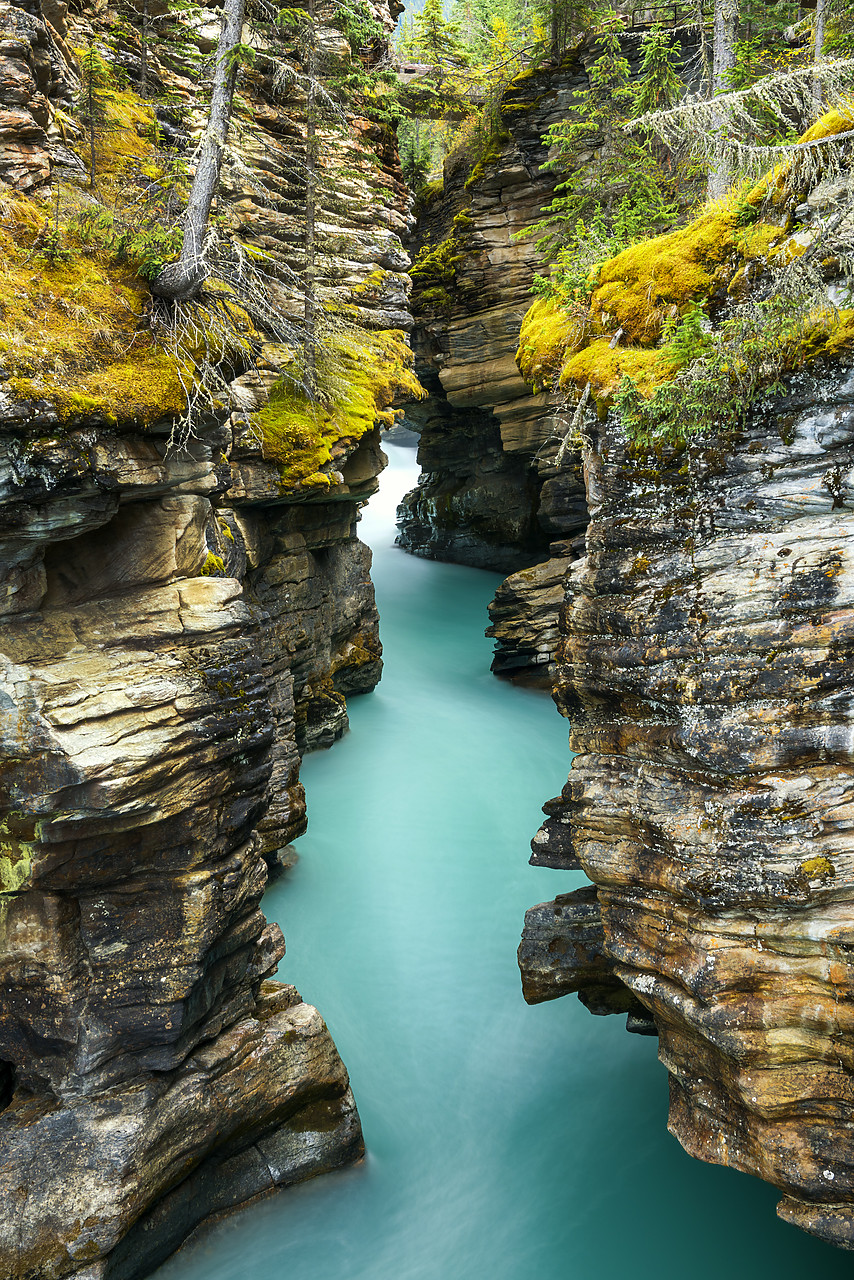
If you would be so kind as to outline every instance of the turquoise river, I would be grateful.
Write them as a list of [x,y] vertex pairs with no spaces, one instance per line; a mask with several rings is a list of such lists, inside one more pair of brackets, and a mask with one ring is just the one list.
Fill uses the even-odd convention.
[[311,820],[298,865],[269,889],[264,907],[283,926],[289,950],[280,974],[323,1012],[348,1068],[364,1127],[369,1156],[358,1166],[277,1194],[203,1230],[157,1271],[157,1280],[618,1280],[747,1280],[851,1277],[851,1258],[803,1235],[774,1216],[775,1190],[748,1177],[691,1160],[666,1131],[667,1079],[653,1039],[626,1035],[623,1018],[592,1018],[573,996],[529,1009],[522,1000],[515,957],[525,909],[571,888],[578,877],[527,866],[529,842],[541,819],[540,805],[564,783],[568,766],[567,728],[546,695],[513,687],[490,676],[485,608],[499,579],[495,574],[416,559],[393,547],[395,506],[418,475],[413,450],[390,446],[391,464],[364,515],[360,533],[374,549],[374,571],[385,654],[384,677],[375,693],[351,701],[351,732],[330,751],[308,756],[303,769]]

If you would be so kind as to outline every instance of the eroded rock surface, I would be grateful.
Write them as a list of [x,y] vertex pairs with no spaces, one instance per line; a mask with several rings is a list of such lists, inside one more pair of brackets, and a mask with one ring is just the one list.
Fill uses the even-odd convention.
[[[167,352],[154,348],[141,286],[103,258],[95,284],[123,298],[130,340],[81,349],[62,377],[35,353],[28,373],[0,368],[0,1243],[0,1272],[12,1280],[140,1280],[207,1215],[358,1158],[364,1148],[348,1077],[320,1015],[274,976],[285,949],[281,931],[259,909],[269,865],[291,860],[290,842],[306,828],[299,752],[334,740],[347,726],[346,697],[373,688],[382,667],[368,549],[355,537],[358,514],[384,464],[377,421],[345,422],[328,451],[305,465],[285,421],[274,449],[259,422],[293,353],[256,331],[251,356],[226,368],[228,384],[187,433],[176,427],[176,380]],[[365,119],[344,140],[349,176],[328,216],[330,250],[318,257],[319,297],[342,304],[369,335],[408,323],[403,189],[389,137]],[[263,250],[272,288],[284,292],[300,262],[300,194],[288,159],[301,130],[300,95],[275,95],[263,69],[245,86],[241,166],[231,160],[223,183],[234,234]],[[0,42],[0,97],[39,122],[38,85],[52,108],[67,99],[67,82],[46,72],[59,59],[74,82],[62,35],[33,2],[13,18],[32,39]],[[79,136],[70,125],[67,147],[23,121],[0,161],[15,236],[39,220],[38,185],[58,172],[86,172]],[[57,283],[74,272],[46,259],[38,276],[45,325],[71,313]],[[160,65],[151,52],[150,76],[187,98],[201,123],[192,76]],[[71,18],[68,40],[78,46],[96,37],[110,13],[85,9]],[[376,414],[386,414],[396,378],[385,371]],[[11,238],[1,246],[12,271],[25,251]],[[140,64],[131,34],[122,48],[131,77]],[[98,349],[110,363],[111,377],[97,367]],[[65,25],[64,6],[51,6],[54,22]],[[253,164],[264,172],[264,189],[250,176]]]
[[[569,574],[558,697],[572,724],[573,763],[568,784],[535,845],[535,859],[554,866],[580,866],[595,884],[602,925],[602,950],[614,976],[651,1012],[671,1081],[670,1127],[691,1154],[762,1176],[781,1188],[780,1215],[832,1243],[854,1246],[854,1146],[851,1141],[852,844],[851,649],[854,632],[854,553],[850,506],[854,482],[854,378],[850,369],[796,380],[794,386],[739,434],[693,438],[683,449],[629,447],[612,417],[591,438],[587,461],[592,516],[585,557]],[[574,974],[548,963],[548,922],[523,944],[534,992],[582,984],[589,961]]]
[[[486,157],[473,168],[461,158],[446,163],[443,186],[424,198],[411,244],[414,259],[413,340],[420,379],[431,395],[408,413],[421,427],[420,461],[423,473],[417,489],[406,497],[399,511],[400,545],[414,553],[514,574],[499,592],[490,611],[496,647],[495,672],[548,684],[553,677],[557,626],[557,587],[588,520],[584,482],[577,450],[567,466],[554,463],[568,426],[547,389],[534,393],[515,365],[521,323],[530,305],[533,276],[543,269],[532,236],[522,236],[551,201],[559,175],[541,168],[550,155],[541,140],[548,127],[570,114],[576,92],[589,88],[588,70],[597,56],[595,41],[584,40],[558,64],[544,64],[513,79],[499,106],[500,128]],[[641,55],[640,35],[627,33],[623,49],[634,73]]]
[[[550,463],[559,442],[547,394],[533,394],[515,366],[519,327],[530,302],[530,285],[539,264],[532,240],[518,237],[551,198],[556,178],[540,169],[548,154],[540,139],[549,125],[565,115],[575,90],[588,86],[582,58],[570,55],[564,68],[549,67],[518,77],[508,89],[501,110],[502,130],[487,158],[473,170],[461,159],[446,164],[443,188],[424,199],[412,242],[415,271],[413,343],[419,375],[431,395],[408,413],[421,427],[419,459],[424,473],[417,489],[405,498],[400,510],[400,545],[417,554],[513,573],[549,558],[549,543],[578,533],[587,521],[580,473],[560,476],[561,499],[550,507],[542,489],[555,472]],[[502,671],[538,667],[549,642],[536,626],[539,604],[516,615],[515,630],[498,634]],[[443,264],[453,258],[452,272]]]

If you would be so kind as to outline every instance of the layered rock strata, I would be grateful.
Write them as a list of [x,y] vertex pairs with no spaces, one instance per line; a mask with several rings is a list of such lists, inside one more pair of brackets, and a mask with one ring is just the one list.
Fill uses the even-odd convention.
[[[28,305],[11,296],[1,322],[18,324],[18,350],[7,348],[0,386],[0,523],[3,625],[0,637],[0,1272],[14,1280],[139,1280],[205,1216],[358,1158],[364,1148],[347,1074],[318,1012],[273,976],[285,950],[281,931],[259,909],[268,867],[306,826],[299,750],[328,743],[346,727],[346,696],[374,686],[382,666],[368,550],[355,538],[356,519],[384,461],[369,405],[382,420],[400,374],[383,367],[371,400],[359,383],[359,417],[339,418],[334,437],[315,438],[277,409],[275,435],[268,433],[270,407],[293,354],[255,329],[222,369],[224,385],[187,432],[179,423],[183,384],[146,318],[145,287],[106,252],[75,255],[41,258]],[[406,318],[402,248],[403,190],[393,162],[364,119],[350,142],[351,184],[333,219],[335,254],[323,258],[322,289],[351,307],[369,342],[397,353],[401,340],[372,334]],[[243,130],[244,158],[225,175],[234,235],[264,243],[272,289],[286,287],[300,214],[292,177],[275,168],[299,122],[299,101],[284,106],[261,74],[245,89],[252,117]],[[44,242],[41,206],[24,198],[42,158],[8,164],[2,267],[13,285]],[[238,202],[233,181],[263,154],[266,191],[249,182]],[[61,41],[30,3],[31,49]],[[95,338],[78,288],[81,277],[102,306]],[[109,99],[144,124],[148,107],[123,89]],[[38,70],[20,41],[0,45],[0,56]],[[99,29],[84,12],[68,41],[81,44]],[[377,228],[362,223],[367,193],[379,193]],[[53,333],[64,322],[65,364],[57,366]],[[31,155],[28,125],[13,142],[21,157]],[[169,72],[192,103],[192,83]],[[14,80],[2,64],[0,93]],[[79,148],[71,121],[67,149]]]
[[[746,277],[772,297],[773,272],[819,248],[824,254],[824,289],[845,307],[850,298],[837,279],[832,235],[851,236],[844,154],[807,197],[778,170],[772,200],[763,181],[749,195],[764,248],[742,237],[734,210],[714,208],[683,229],[604,263],[601,288],[612,290],[614,325],[635,288],[649,307],[622,347],[610,339],[593,290],[590,336],[558,352],[562,383],[593,386],[599,409],[582,427],[590,517],[586,557],[569,567],[555,700],[571,721],[572,768],[562,794],[546,804],[547,819],[533,843],[533,863],[585,873],[594,884],[529,911],[520,955],[526,996],[534,1001],[597,985],[603,970],[646,1008],[656,1027],[671,1089],[670,1128],[691,1154],[763,1177],[781,1189],[780,1216],[834,1244],[854,1248],[851,1049],[852,758],[850,650],[854,633],[854,556],[850,512],[854,470],[854,312],[815,305],[787,331],[785,395],[777,387],[722,429],[719,422],[731,406],[721,394],[717,429],[680,417],[657,436],[609,408],[624,360],[657,372],[660,387],[668,385],[667,351],[652,332],[667,307],[684,305],[689,285],[677,269],[666,282],[659,268],[667,255],[684,270],[703,258],[710,332],[740,304]],[[806,138],[845,132],[848,119],[831,111]]]
[[413,344],[419,376],[431,395],[410,414],[422,430],[419,459],[424,473],[417,489],[402,502],[399,543],[410,552],[510,573],[548,558],[550,541],[579,532],[586,520],[580,475],[562,505],[575,508],[561,513],[556,524],[543,508],[542,487],[556,443],[548,396],[533,395],[515,365],[519,327],[530,302],[530,287],[538,261],[531,239],[516,239],[550,200],[556,179],[540,169],[548,154],[540,139],[549,125],[565,116],[575,90],[588,87],[581,58],[570,57],[565,68],[548,67],[515,79],[501,106],[501,133],[487,158],[473,169],[463,155],[446,162],[443,186],[425,197],[410,246],[415,263]]
[[576,895],[583,918],[563,898],[529,912],[520,956],[528,998],[540,999],[582,988],[602,965],[652,1013],[671,1082],[670,1128],[691,1154],[765,1177],[781,1188],[780,1216],[837,1245],[854,1246],[854,1150],[851,1146],[850,965],[852,760],[849,651],[854,633],[854,571],[849,506],[854,470],[854,376],[844,372],[801,384],[739,436],[696,439],[680,451],[631,448],[612,419],[592,441],[587,461],[593,507],[586,558],[569,573],[559,699],[572,721],[571,748],[577,752],[567,786],[534,844],[534,862],[584,870],[596,884],[597,909],[587,888]]
[[[548,684],[554,673],[558,587],[588,520],[578,451],[569,465],[555,466],[555,457],[568,427],[547,391],[534,394],[515,364],[520,325],[530,305],[532,278],[543,268],[533,238],[522,235],[551,200],[560,175],[541,168],[550,156],[541,139],[550,126],[571,114],[575,93],[589,88],[589,70],[599,53],[595,41],[585,40],[561,60],[521,74],[510,83],[499,105],[499,126],[486,154],[474,165],[462,155],[446,161],[443,185],[423,196],[411,245],[414,260],[413,339],[419,376],[431,395],[410,415],[420,424],[422,480],[401,506],[399,544],[413,553],[513,573],[493,603],[490,633],[496,640],[495,672]],[[624,51],[634,73],[640,65],[641,35],[631,32],[624,37]],[[601,140],[590,137],[591,155]]]

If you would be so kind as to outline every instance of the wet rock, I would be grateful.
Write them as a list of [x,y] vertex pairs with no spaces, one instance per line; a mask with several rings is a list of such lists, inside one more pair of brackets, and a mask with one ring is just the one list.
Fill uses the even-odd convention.
[[[850,369],[794,379],[789,396],[767,403],[740,433],[693,437],[682,449],[630,447],[611,417],[590,444],[586,461],[594,505],[585,558],[569,569],[557,697],[571,722],[572,771],[562,796],[548,806],[569,848],[597,889],[603,957],[653,1018],[671,1083],[670,1128],[692,1155],[761,1176],[782,1189],[781,1216],[838,1246],[854,1243],[854,1148],[851,1141],[851,905],[854,894],[851,649],[854,632],[854,562],[850,510],[854,481],[854,382]],[[558,986],[576,979],[541,959],[531,981]],[[549,928],[536,941],[542,958],[548,948]],[[554,922],[552,937],[566,939],[563,922]]]

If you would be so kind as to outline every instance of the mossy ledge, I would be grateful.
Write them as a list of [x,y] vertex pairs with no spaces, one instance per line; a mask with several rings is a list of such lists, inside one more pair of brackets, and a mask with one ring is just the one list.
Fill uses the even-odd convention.
[[318,365],[319,397],[311,401],[297,382],[283,375],[272,388],[267,404],[251,417],[251,425],[261,438],[264,458],[279,463],[281,489],[328,489],[335,483],[334,462],[376,425],[392,426],[398,412],[393,406],[395,399],[421,399],[425,394],[412,369],[412,353],[404,333],[399,330],[366,331],[344,326],[325,335]]
[[[666,339],[665,326],[699,304],[707,315],[744,297],[750,281],[771,265],[782,265],[805,250],[790,225],[787,166],[781,164],[746,192],[737,190],[705,209],[693,222],[683,228],[634,244],[591,272],[589,307],[572,314],[552,299],[537,298],[523,320],[516,360],[523,377],[535,388],[582,392],[588,384],[601,413],[609,408],[623,379],[628,377],[647,400],[674,377],[681,366]],[[794,369],[822,357],[835,358],[854,347],[854,310],[840,310],[834,324],[818,319],[788,357]],[[829,137],[852,127],[850,117],[831,110],[804,135],[802,140]]]

